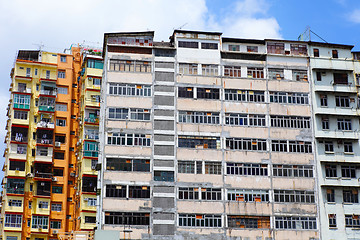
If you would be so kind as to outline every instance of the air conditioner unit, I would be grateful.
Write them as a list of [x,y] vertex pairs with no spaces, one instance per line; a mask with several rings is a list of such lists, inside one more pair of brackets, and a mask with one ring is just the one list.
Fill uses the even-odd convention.
[[61,142],[55,142],[55,147],[60,147],[61,146]]
[[88,200],[88,198],[84,198],[84,201],[87,202]]
[[28,173],[26,176],[26,177],[31,178],[33,178],[34,177],[32,173]]
[[58,234],[58,230],[54,230],[53,229],[52,234]]
[[71,177],[75,177],[75,172],[71,172],[70,175]]
[[58,181],[57,177],[53,177],[52,180],[53,181],[55,182]]
[[40,183],[41,186],[45,186],[45,183],[43,182]]
[[93,170],[96,170],[96,166],[91,166],[92,171]]

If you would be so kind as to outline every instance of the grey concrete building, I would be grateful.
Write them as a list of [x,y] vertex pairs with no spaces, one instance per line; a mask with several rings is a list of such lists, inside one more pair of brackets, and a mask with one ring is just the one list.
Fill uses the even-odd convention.
[[[169,42],[154,42],[154,32],[107,33],[104,36],[104,68],[101,95],[99,160],[102,168],[99,174],[98,187],[101,191],[98,197],[97,225],[100,230],[117,230],[122,238],[135,239],[245,239],[249,240],[292,239],[321,239],[320,229],[329,230],[322,213],[324,188],[322,179],[317,178],[324,166],[318,160],[321,143],[319,137],[317,108],[312,106],[318,101],[314,77],[317,68],[310,65],[316,60],[309,53],[315,43],[280,40],[253,40],[221,37],[222,33],[175,30]],[[358,143],[353,133],[351,140],[358,149]],[[356,162],[357,156],[353,153],[351,160]],[[356,96],[356,91],[348,94]],[[339,208],[345,204],[339,202]]]

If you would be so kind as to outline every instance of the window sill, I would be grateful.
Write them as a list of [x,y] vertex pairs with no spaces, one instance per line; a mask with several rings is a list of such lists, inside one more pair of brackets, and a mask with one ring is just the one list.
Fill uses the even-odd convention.
[[354,155],[354,152],[344,152],[344,155]]

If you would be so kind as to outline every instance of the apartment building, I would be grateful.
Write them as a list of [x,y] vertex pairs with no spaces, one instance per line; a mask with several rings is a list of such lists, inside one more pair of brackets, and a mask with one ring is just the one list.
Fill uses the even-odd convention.
[[14,67],[11,72],[10,99],[7,111],[8,120],[6,125],[7,133],[5,141],[6,147],[4,154],[5,160],[3,168],[4,173],[2,197],[1,220],[1,239],[12,240],[34,240],[57,239],[57,233],[73,231],[73,220],[75,208],[73,200],[75,175],[70,174],[74,171],[76,159],[74,150],[77,140],[75,134],[78,128],[78,123],[75,119],[78,109],[73,103],[77,101],[76,79],[75,75],[81,68],[80,48],[73,47],[71,54],[22,50],[18,51]]
[[96,225],[96,197],[97,175],[96,166],[98,162],[98,143],[99,135],[98,131],[99,125],[100,101],[100,90],[103,65],[101,56],[101,52],[95,49],[83,48],[82,55],[82,63],[80,75],[78,79],[79,113],[78,117],[79,125],[78,134],[79,136],[76,149],[77,160],[75,173],[76,175],[76,196],[75,194],[76,210],[75,216],[76,222],[75,230],[80,231],[93,230]]
[[359,102],[358,93],[360,66],[355,53],[353,58],[351,51],[353,46],[318,43],[311,43],[309,47],[310,63],[313,87],[312,96],[312,103],[314,114],[314,129],[318,177],[320,224],[320,229],[322,233],[322,239],[360,239],[360,234],[358,230],[360,226],[359,214],[360,210],[359,199],[359,180],[360,176],[359,165],[360,161],[359,136]]
[[277,40],[253,40],[221,37],[222,33],[175,30],[169,42],[153,42],[154,32],[122,33],[105,33],[104,38],[104,70],[101,92],[99,152],[100,171],[98,186],[100,191],[97,218],[98,229],[119,231],[123,238],[140,239],[145,238],[160,239],[320,239],[319,213],[317,207],[319,201],[316,177],[316,165],[314,146],[312,99],[312,88],[309,63],[309,44],[304,42]]

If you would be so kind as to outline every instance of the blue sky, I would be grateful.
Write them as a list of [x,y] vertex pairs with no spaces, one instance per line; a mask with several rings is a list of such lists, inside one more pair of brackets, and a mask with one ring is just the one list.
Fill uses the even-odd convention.
[[[9,95],[8,89],[10,82],[9,74],[18,49],[37,49],[38,44],[43,44],[46,51],[61,52],[73,43],[84,43],[88,45],[101,46],[104,32],[137,31],[155,30],[155,39],[167,41],[174,29],[184,25],[183,29],[194,30],[217,31],[224,32],[223,36],[245,38],[279,38],[295,40],[308,26],[328,42],[355,45],[354,50],[360,51],[360,0],[215,0],[134,0],[130,1],[108,0],[103,1],[93,0],[64,0],[60,1],[38,0],[0,0],[0,41],[2,57],[0,64],[0,77],[1,81],[0,94],[0,168],[5,160],[1,157],[4,150],[3,140],[5,135],[6,111]],[[320,41],[315,36],[312,41]]]

